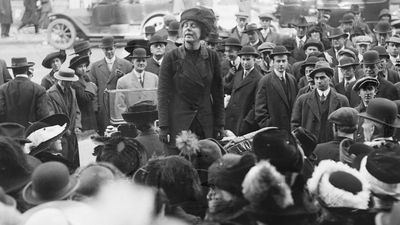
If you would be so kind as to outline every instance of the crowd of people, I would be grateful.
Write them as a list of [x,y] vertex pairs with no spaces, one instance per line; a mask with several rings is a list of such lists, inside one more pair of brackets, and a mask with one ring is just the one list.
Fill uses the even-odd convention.
[[[179,20],[169,15],[164,17],[164,27],[156,32],[154,27],[145,27],[145,37],[128,41],[124,49],[130,54],[123,59],[115,55],[116,43],[112,36],[103,37],[100,46],[105,56],[95,63],[90,60],[93,46],[88,40],[75,41],[73,54],[67,66],[65,50],[51,53],[42,60],[42,66],[50,70],[39,85],[31,81],[33,63],[23,57],[13,58],[9,67],[0,60],[0,225],[108,224],[163,224],[318,225],[394,225],[400,223],[400,112],[400,36],[392,33],[390,12],[384,8],[379,15],[379,21],[372,30],[363,22],[359,6],[353,5],[340,21],[341,25],[334,28],[329,25],[329,10],[319,9],[319,23],[311,24],[302,16],[292,25],[296,31],[296,37],[285,36],[270,24],[275,17],[267,13],[259,14],[260,24],[248,23],[249,15],[242,13],[235,14],[237,25],[229,31],[221,28],[213,11],[203,7],[190,8],[182,12]],[[145,99],[120,93],[115,96],[115,107],[125,122],[116,132],[110,132],[110,110],[106,94],[107,90],[157,90],[157,100]],[[89,131],[98,133],[91,139],[99,145],[92,150],[96,162],[80,166],[78,136]]]

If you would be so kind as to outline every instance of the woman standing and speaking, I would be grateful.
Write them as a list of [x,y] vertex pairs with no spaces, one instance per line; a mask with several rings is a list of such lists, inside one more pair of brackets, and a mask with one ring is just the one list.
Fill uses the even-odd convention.
[[178,48],[167,53],[162,63],[159,77],[158,96],[159,111],[160,139],[164,143],[168,144],[169,154],[178,153],[172,149],[175,147],[175,137],[183,130],[190,130],[197,135],[199,139],[210,138],[214,138],[218,139],[222,138],[224,130],[224,102],[223,83],[220,68],[220,63],[216,52],[207,48],[201,43],[208,35],[212,31],[217,30],[215,25],[216,19],[212,10],[201,7],[185,10],[181,15],[180,25],[184,44]]

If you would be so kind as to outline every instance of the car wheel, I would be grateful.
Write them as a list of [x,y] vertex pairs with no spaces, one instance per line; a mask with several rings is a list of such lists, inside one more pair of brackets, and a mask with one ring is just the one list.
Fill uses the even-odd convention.
[[143,25],[141,30],[144,35],[144,28],[147,26],[154,26],[156,31],[157,31],[162,28],[163,28],[164,24],[163,19],[164,15],[160,14],[156,15],[155,15],[146,20],[146,21]]
[[77,36],[77,34],[76,30],[74,26],[71,22],[66,19],[56,19],[50,23],[47,30],[48,42],[50,44],[56,48],[59,49],[65,49],[70,48],[73,44]]

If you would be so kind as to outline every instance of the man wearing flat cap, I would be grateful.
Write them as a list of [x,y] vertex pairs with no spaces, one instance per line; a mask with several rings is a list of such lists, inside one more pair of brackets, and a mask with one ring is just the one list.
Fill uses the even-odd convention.
[[328,117],[328,122],[332,123],[334,139],[330,141],[323,143],[318,144],[315,149],[314,152],[317,158],[317,163],[323,160],[327,160],[329,159],[335,161],[340,161],[339,154],[339,150],[341,141],[345,139],[354,139],[354,133],[356,132],[358,123],[358,112],[353,108],[347,107],[343,107],[338,109],[331,113]]
[[28,76],[28,69],[34,65],[34,63],[28,62],[24,56],[23,58],[12,58],[10,69],[12,69],[15,79],[12,80],[0,86],[0,122],[14,122],[22,125],[26,127],[29,126],[29,122],[35,122],[50,115],[48,104],[48,97],[44,88],[41,86],[31,81]]
[[364,36],[358,36],[353,39],[355,43],[355,46],[358,52],[358,56],[359,61],[363,61],[363,55],[366,51],[370,50],[372,42],[372,38],[371,37],[367,35],[362,35]]
[[273,49],[275,46],[275,44],[270,42],[263,42],[257,49],[258,51],[261,55],[261,62],[259,63],[260,69],[262,74],[265,75],[271,72],[270,58],[270,54],[271,54]]
[[243,46],[247,44],[249,42],[249,38],[247,34],[242,32],[245,30],[245,29],[247,25],[249,16],[246,13],[240,12],[236,14],[235,13],[236,21],[237,25],[233,28],[230,31],[231,37],[237,38]]
[[99,100],[98,103],[98,128],[101,135],[109,123],[109,115],[105,114],[107,105],[104,102],[104,93],[105,89],[111,90],[116,89],[117,80],[125,74],[129,73],[132,69],[132,64],[126,60],[115,56],[115,49],[114,38],[111,36],[103,37],[102,42],[100,46],[104,53],[105,57],[102,59],[92,64],[91,67],[89,76],[92,82],[95,83],[98,88],[98,92],[97,95]]
[[316,136],[318,140],[318,143],[321,143],[333,140],[333,135],[332,124],[328,123],[328,116],[334,111],[342,107],[348,107],[349,103],[346,97],[338,93],[332,88],[329,86],[333,75],[333,70],[327,61],[320,61],[315,64],[314,70],[310,73],[310,77],[314,79],[315,87],[314,91],[301,95],[294,104],[291,120],[292,131],[293,130],[300,126],[308,130]]
[[294,103],[296,99],[297,91],[297,83],[293,75],[292,75],[286,71],[288,60],[290,54],[284,46],[276,46],[273,50],[270,56],[271,56],[273,69],[270,74],[268,74],[261,79],[258,86],[255,104],[255,117],[257,122],[260,127],[278,127],[290,131],[290,119]]
[[261,13],[259,16],[261,30],[260,30],[262,41],[263,42],[269,42],[276,43],[279,39],[279,34],[275,32],[277,31],[275,29],[271,24],[272,19],[273,21],[273,15],[269,13]]

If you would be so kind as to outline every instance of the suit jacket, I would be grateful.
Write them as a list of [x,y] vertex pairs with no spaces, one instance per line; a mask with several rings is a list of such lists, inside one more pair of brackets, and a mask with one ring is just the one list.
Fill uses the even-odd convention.
[[115,73],[116,69],[120,70],[125,74],[129,73],[132,70],[133,66],[129,61],[116,57],[116,58],[111,71],[109,71],[107,64],[104,58],[92,64],[89,75],[92,82],[95,83],[98,88],[98,94],[97,92],[98,100],[98,127],[100,131],[104,130],[107,124],[109,124],[109,115],[105,115],[107,104],[105,106],[104,102],[107,102],[107,98],[106,100],[104,94],[105,89],[111,90],[116,88],[117,81],[119,77]]
[[[131,72],[120,78],[117,82],[117,89],[153,89],[158,87],[158,81],[159,79],[157,75],[153,73],[145,71],[143,77],[143,88],[140,83],[140,82],[132,70]],[[144,96],[140,95],[141,96],[123,93],[116,93],[116,113],[116,118],[121,118],[121,113],[126,112],[127,108],[137,103],[142,100],[143,100]],[[154,98],[151,94],[148,98],[152,99]]]
[[187,59],[185,48],[182,46],[167,53],[162,63],[159,77],[158,96],[159,117],[160,127],[169,127],[171,138],[171,145],[175,145],[175,136],[183,130],[188,130],[195,118],[202,127],[205,137],[215,137],[213,131],[214,127],[224,127],[224,101],[223,82],[221,74],[219,58],[216,52],[201,45],[199,55],[195,63]]
[[6,83],[11,80],[12,80],[12,78],[7,68],[6,62],[4,60],[0,59],[0,85]]
[[340,161],[339,154],[339,150],[341,141],[347,138],[343,137],[337,137],[333,140],[328,142],[318,144],[315,148],[313,153],[315,154],[317,158],[316,160],[317,164],[323,160],[327,160]]
[[338,59],[337,61],[335,50],[332,48],[331,48],[326,51],[329,55],[330,55],[332,60],[331,67],[336,67],[338,64]]
[[166,41],[167,43],[165,49],[165,53],[166,53],[172,50],[177,48],[176,44],[174,44],[176,43],[172,41],[167,39]]
[[349,83],[347,90],[344,86],[344,82],[341,82],[335,86],[336,91],[341,94],[347,97],[348,101],[349,101],[350,107],[354,107],[358,105],[360,102],[360,98],[357,92],[355,92],[352,88],[354,85],[356,81],[352,81],[354,82]]
[[[257,87],[258,83],[262,76],[258,70],[254,69],[243,79],[243,75],[244,71],[238,71],[235,75],[230,99],[225,112],[225,129],[230,130],[238,136],[257,130],[257,127],[255,121],[255,99]],[[249,128],[252,127],[253,129]]]
[[379,84],[378,88],[378,92],[376,96],[374,97],[379,97],[386,98],[392,100],[397,100],[399,99],[399,95],[395,86],[389,81],[380,76],[378,76],[378,80],[380,84]]
[[395,71],[391,69],[387,69],[387,80],[394,84],[400,81],[400,78],[398,72]]
[[[321,116],[319,110],[318,101],[320,100],[315,96],[318,95],[316,88],[315,90],[306,94],[301,95],[297,100],[294,105],[291,120],[291,126],[293,130],[300,126],[306,129],[315,135],[319,139],[320,128],[321,120]],[[331,87],[329,98],[329,110],[328,115],[334,111],[342,107],[348,107],[349,103],[346,97],[338,93],[333,89]],[[332,131],[329,126],[325,128],[330,133],[331,139],[333,139],[333,135]]]
[[296,81],[292,74],[286,73],[286,82],[288,89],[289,96],[286,94],[280,80],[273,70],[271,73],[263,77],[260,81],[258,86],[255,104],[255,115],[257,123],[261,127],[267,127],[271,126],[278,127],[282,129],[290,130],[290,120],[293,107],[296,100],[297,90]]
[[26,127],[30,125],[29,122],[35,122],[50,115],[48,104],[48,97],[44,88],[37,84],[24,77],[17,77],[13,80],[12,80],[7,83],[0,86],[0,122],[13,122],[18,123]]
[[152,73],[157,75],[158,77],[160,70],[160,64],[158,64],[153,57],[151,57],[147,59],[147,65],[145,70]]
[[301,81],[299,80],[305,75],[301,74],[301,68],[302,64],[306,61],[302,60],[304,61],[300,61],[296,62],[293,64],[292,65],[293,74],[297,81],[297,82]]
[[259,36],[262,42],[266,42],[277,43],[279,40],[280,36],[277,32],[273,31],[273,27],[270,27],[269,31],[266,36],[266,37],[263,36],[261,30],[259,32],[258,30]]
[[296,99],[302,95],[313,91],[309,85],[307,85],[305,86],[300,89],[299,89]]
[[239,42],[240,40],[242,46],[244,46],[249,42],[249,38],[247,34],[245,33],[240,33],[238,30],[237,26],[236,26],[230,30],[231,36],[231,37],[235,37],[235,38],[239,39]]
[[[339,69],[337,65],[334,69],[334,75],[332,81],[333,84],[336,85],[344,80],[339,81],[338,69]],[[358,66],[357,65],[355,72],[355,77],[358,81],[358,79],[364,76],[363,70]],[[343,76],[342,79],[344,79]]]

